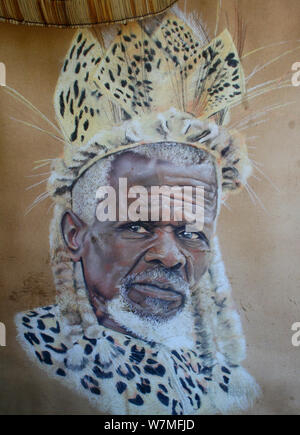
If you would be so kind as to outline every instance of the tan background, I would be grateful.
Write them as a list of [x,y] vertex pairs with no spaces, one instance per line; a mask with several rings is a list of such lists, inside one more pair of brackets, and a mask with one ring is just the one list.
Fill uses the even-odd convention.
[[[250,136],[260,136],[257,140],[249,142],[251,157],[264,165],[262,170],[279,187],[277,192],[268,180],[252,178],[249,182],[265,206],[266,212],[258,204],[253,205],[246,192],[229,200],[230,210],[223,208],[219,224],[219,233],[228,274],[232,284],[238,309],[242,317],[248,345],[248,357],[245,365],[256,378],[263,390],[263,396],[248,414],[300,414],[300,348],[294,348],[291,343],[291,325],[300,320],[299,268],[300,240],[299,214],[300,168],[299,134],[300,128],[300,87],[277,91],[236,110],[234,118],[239,119],[267,105],[295,100],[295,104],[269,114],[267,123],[244,131]],[[51,215],[50,201],[46,200],[25,217],[26,208],[43,189],[39,187],[26,192],[25,188],[40,178],[28,178],[35,160],[55,157],[61,153],[61,144],[41,133],[10,120],[9,116],[37,122],[29,113],[0,90],[0,189],[1,193],[0,222],[0,320],[7,326],[7,348],[0,348],[0,414],[23,413],[96,413],[85,400],[68,391],[56,381],[47,379],[43,373],[29,362],[16,342],[13,317],[16,312],[53,302],[54,292],[48,254],[48,227]],[[53,120],[52,96],[60,69],[74,31],[36,28],[0,24],[0,62],[6,63],[8,84],[30,99],[44,113]],[[227,14],[231,32],[234,33],[235,4],[239,4],[240,12],[247,25],[247,35],[244,53],[261,46],[281,41],[291,41],[286,44],[265,50],[245,59],[246,76],[257,66],[288,49],[294,49],[300,44],[300,0],[223,0],[224,9],[220,29],[224,27]],[[259,74],[249,83],[250,87],[265,81],[282,76],[290,70],[293,63],[300,60],[300,49],[288,55]],[[216,0],[187,0],[187,9],[200,12],[207,25],[210,35],[214,34],[216,15]],[[180,0],[179,5],[184,9],[184,2]]]

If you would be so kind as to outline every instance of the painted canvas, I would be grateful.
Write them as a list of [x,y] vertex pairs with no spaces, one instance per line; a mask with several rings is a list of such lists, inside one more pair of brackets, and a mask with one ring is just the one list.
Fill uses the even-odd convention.
[[[3,89],[23,113],[33,112],[38,121],[14,119],[50,141],[46,146],[48,153],[36,161],[34,175],[27,190],[40,189],[27,211],[41,219],[39,209],[47,202],[50,254],[46,262],[54,278],[41,276],[23,283],[23,303],[14,318],[17,338],[15,345],[20,368],[25,363],[33,370],[39,370],[39,385],[51,384],[71,400],[70,407],[78,400],[79,412],[84,404],[95,413],[122,415],[192,415],[248,413],[264,399],[259,384],[251,374],[255,365],[245,367],[246,345],[240,314],[246,324],[250,314],[253,322],[259,317],[259,309],[269,311],[269,296],[261,288],[264,284],[247,265],[248,257],[259,258],[259,234],[253,233],[254,224],[247,213],[269,213],[250,183],[260,177],[270,193],[272,182],[256,160],[254,144],[265,147],[257,132],[269,131],[264,122],[267,116],[289,119],[285,112],[293,102],[286,97],[290,87],[296,95],[298,65],[285,63],[299,48],[294,41],[267,41],[247,49],[246,5],[230,2],[205,9],[214,15],[213,31],[193,10],[193,4],[180,4],[158,17],[111,26],[73,30],[67,33],[56,74],[53,78],[53,106],[55,120],[45,114],[43,108],[52,104],[50,100],[38,104],[9,84]],[[231,288],[234,273],[228,278],[219,242],[219,225],[225,237],[224,250],[231,258],[231,270],[243,270],[246,289],[256,287],[252,296]],[[22,293],[17,290],[10,292],[9,299],[17,308]],[[36,236],[32,226],[29,248],[34,247]],[[287,127],[293,132],[296,121],[290,120]],[[235,245],[236,259],[226,245]],[[245,207],[245,196],[256,204]],[[255,300],[257,310],[253,314],[250,300]],[[56,296],[49,290],[53,278]],[[226,224],[222,220],[223,212],[228,214]],[[258,270],[267,270],[267,260]],[[279,66],[278,75],[272,66]]]

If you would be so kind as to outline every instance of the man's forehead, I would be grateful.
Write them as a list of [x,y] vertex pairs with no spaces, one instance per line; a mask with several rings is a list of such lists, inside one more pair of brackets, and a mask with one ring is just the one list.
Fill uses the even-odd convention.
[[[94,223],[97,204],[105,198],[105,194],[99,195],[102,187],[113,190],[116,204],[117,211],[120,204],[120,193],[122,193],[122,204],[128,203],[128,207],[139,197],[128,192],[139,191],[145,188],[148,192],[148,196],[145,201],[152,204],[152,198],[155,198],[156,193],[152,195],[152,190],[166,186],[171,189],[179,187],[184,195],[182,199],[185,204],[189,193],[188,189],[192,189],[193,203],[198,187],[203,189],[205,216],[208,220],[214,219],[217,211],[218,191],[217,174],[213,159],[209,154],[196,149],[186,144],[181,145],[188,148],[183,155],[178,154],[178,147],[174,147],[174,156],[172,146],[171,153],[157,152],[157,147],[161,144],[153,144],[154,154],[150,143],[144,154],[144,149],[132,151],[123,151],[107,159],[101,160],[87,171],[74,187],[72,193],[72,209],[81,219],[90,224]],[[169,207],[173,207],[172,200]]]
[[211,159],[207,159],[199,163],[185,163],[181,164],[153,157],[149,157],[133,152],[127,152],[118,154],[112,164],[109,179],[111,186],[117,189],[120,178],[126,178],[128,186],[139,185],[147,187],[165,185],[176,186],[203,186],[205,190],[214,191],[217,189],[217,176],[215,166]]

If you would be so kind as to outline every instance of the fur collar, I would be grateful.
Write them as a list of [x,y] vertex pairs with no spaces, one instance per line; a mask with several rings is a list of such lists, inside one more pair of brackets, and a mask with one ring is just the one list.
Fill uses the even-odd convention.
[[222,355],[218,354],[212,364],[205,354],[201,353],[201,343],[197,342],[195,348],[175,350],[162,344],[150,343],[118,333],[103,327],[101,338],[95,339],[83,336],[73,344],[63,335],[57,306],[49,306],[18,314],[16,318],[19,340],[29,356],[50,375],[87,398],[102,413],[112,414],[157,415],[184,415],[228,413],[247,408],[258,394],[259,389],[252,377],[240,366],[225,364]]

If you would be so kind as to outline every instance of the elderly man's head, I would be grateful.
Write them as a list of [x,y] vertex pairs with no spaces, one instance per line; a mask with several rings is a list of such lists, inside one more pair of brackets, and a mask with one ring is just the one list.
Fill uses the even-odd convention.
[[[211,156],[203,150],[197,150],[187,144],[159,144],[141,145],[133,151],[126,151],[99,161],[86,171],[73,188],[72,199],[72,210],[65,213],[62,220],[62,228],[64,239],[73,261],[81,262],[85,281],[91,303],[99,322],[108,327],[124,332],[132,331],[140,336],[140,329],[144,328],[143,335],[147,336],[146,328],[159,324],[161,328],[178,324],[179,316],[183,316],[186,324],[181,326],[190,328],[190,293],[208,268],[210,256],[210,242],[214,234],[218,203],[217,173]],[[204,223],[202,231],[187,231],[185,220],[175,221],[172,215],[168,221],[112,221],[100,222],[96,216],[96,191],[102,185],[110,184],[118,194],[119,182],[122,178],[127,180],[128,189],[133,186],[143,186],[150,192],[151,186],[186,186],[204,188]],[[128,205],[134,201],[129,198]]]

